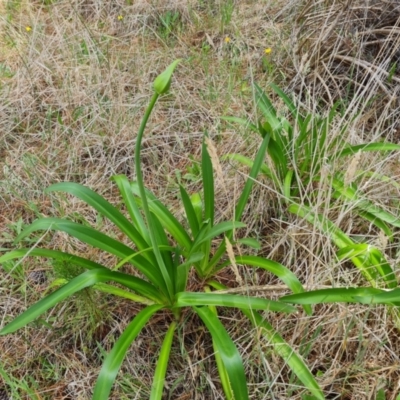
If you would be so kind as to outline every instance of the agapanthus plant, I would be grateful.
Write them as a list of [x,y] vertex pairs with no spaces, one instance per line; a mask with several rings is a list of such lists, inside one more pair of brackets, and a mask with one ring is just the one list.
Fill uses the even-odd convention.
[[[0,331],[1,335],[9,334],[27,325],[49,309],[75,293],[90,286],[103,292],[129,299],[143,305],[143,309],[133,318],[106,357],[93,392],[93,399],[100,400],[108,398],[117,375],[130,346],[155,313],[170,312],[174,318],[166,330],[164,340],[156,363],[150,399],[161,399],[172,343],[177,339],[174,334],[178,325],[182,323],[182,310],[187,307],[200,317],[211,336],[222,387],[228,399],[244,400],[249,398],[246,377],[241,355],[218,316],[217,307],[233,307],[239,309],[274,347],[308,390],[318,399],[324,398],[318,385],[302,360],[265,319],[258,311],[289,313],[297,311],[293,306],[264,298],[218,293],[223,287],[215,278],[216,273],[229,264],[225,255],[227,243],[234,242],[234,231],[246,226],[240,220],[254,181],[261,167],[270,139],[269,134],[265,135],[235,210],[235,219],[216,223],[214,219],[215,205],[213,167],[206,144],[202,143],[202,193],[189,194],[183,186],[179,187],[185,215],[176,218],[158,198],[145,188],[141,167],[141,143],[147,122],[158,99],[169,90],[172,74],[180,60],[176,60],[154,82],[154,92],[144,116],[137,136],[135,154],[136,180],[132,182],[122,175],[113,177],[121,195],[128,217],[101,196],[90,189],[77,183],[56,183],[48,188],[46,192],[64,192],[75,196],[95,209],[101,216],[110,220],[129,240],[129,246],[91,227],[60,218],[40,218],[27,227],[17,238],[16,243],[36,231],[61,231],[118,259],[115,265],[109,268],[89,259],[59,251],[35,247],[11,251],[0,257],[0,263],[13,259],[28,256],[37,256],[64,261],[82,267],[85,271],[39,301],[9,323]],[[273,261],[254,256],[235,257],[235,263],[264,269],[278,276],[293,293],[303,293],[303,287],[294,274],[283,266]],[[205,286],[198,292],[188,291],[189,272],[193,267]],[[136,268],[141,278],[118,271],[126,263]],[[217,250],[213,251],[212,242],[221,236],[225,236]],[[310,313],[310,306],[304,306],[306,312]],[[255,243],[250,238],[246,243]]]

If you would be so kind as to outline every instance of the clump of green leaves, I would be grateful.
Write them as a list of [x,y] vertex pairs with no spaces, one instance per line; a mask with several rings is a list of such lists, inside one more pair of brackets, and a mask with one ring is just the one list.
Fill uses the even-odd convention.
[[[386,152],[400,149],[400,145],[384,142],[368,143],[357,145],[345,144],[344,137],[349,125],[344,123],[335,139],[330,138],[329,133],[333,121],[338,115],[339,102],[324,117],[311,114],[304,115],[291,99],[277,86],[271,83],[270,88],[283,101],[290,113],[290,120],[279,114],[269,98],[256,83],[254,87],[256,102],[262,118],[256,122],[234,117],[224,117],[225,120],[241,124],[260,134],[262,138],[269,136],[270,142],[267,151],[270,163],[261,165],[261,172],[273,182],[279,193],[288,206],[289,211],[307,220],[317,228],[327,234],[339,249],[338,255],[339,259],[350,259],[372,285],[376,286],[379,279],[389,288],[397,287],[397,283],[392,269],[379,249],[364,243],[356,243],[325,216],[313,211],[318,199],[318,193],[315,189],[321,182],[328,187],[334,201],[347,204],[361,217],[381,230],[392,240],[393,234],[392,228],[400,228],[399,218],[371,202],[363,194],[358,183],[363,174],[357,174],[355,170],[350,180],[345,173],[337,171],[336,162],[363,152]],[[254,161],[237,153],[227,156],[245,165],[252,166]]]
[[[146,125],[158,98],[168,91],[178,60],[168,67],[154,82],[154,92],[143,118],[137,137],[135,153],[136,181],[130,182],[123,174],[113,177],[121,195],[128,217],[102,197],[90,189],[77,183],[58,183],[49,187],[46,192],[64,192],[75,196],[94,208],[101,216],[111,221],[130,241],[127,245],[89,226],[59,218],[39,218],[17,236],[17,242],[36,231],[60,231],[119,259],[113,267],[109,268],[89,259],[59,251],[35,247],[14,250],[0,257],[0,263],[30,255],[44,257],[69,265],[85,269],[78,276],[65,275],[67,283],[35,304],[8,324],[0,331],[0,335],[10,334],[32,322],[49,309],[75,293],[89,287],[142,304],[143,308],[128,325],[105,359],[94,389],[93,400],[107,399],[129,347],[153,315],[159,312],[169,312],[175,317],[167,328],[155,369],[150,398],[156,400],[162,398],[170,351],[177,326],[181,323],[182,308],[189,308],[200,317],[211,336],[215,352],[215,358],[224,392],[228,399],[244,400],[249,398],[244,367],[239,351],[218,316],[217,307],[234,307],[240,309],[268,342],[272,344],[277,352],[316,399],[324,398],[321,390],[304,362],[263,317],[258,311],[281,312],[289,313],[297,311],[294,307],[285,303],[261,298],[220,293],[218,289],[225,289],[214,276],[231,263],[225,257],[227,242],[234,242],[234,231],[244,227],[240,220],[251,191],[254,180],[260,169],[271,138],[268,131],[264,136],[247,181],[235,209],[235,219],[216,223],[214,218],[215,206],[213,167],[206,143],[202,144],[201,174],[203,187],[202,193],[189,194],[184,187],[180,185],[180,193],[185,215],[178,219],[156,196],[145,188],[141,167],[141,144]],[[281,264],[255,256],[239,256],[235,258],[236,264],[265,269],[279,277],[295,295],[304,292],[302,285],[293,273]],[[190,268],[194,268],[204,284],[203,291],[191,292],[187,290]],[[141,273],[142,278],[120,272],[120,268],[126,263],[134,267]],[[226,237],[215,251],[212,246],[214,239],[222,236]],[[255,243],[250,238],[241,241],[247,245]],[[307,304],[304,308],[308,314],[312,311]]]

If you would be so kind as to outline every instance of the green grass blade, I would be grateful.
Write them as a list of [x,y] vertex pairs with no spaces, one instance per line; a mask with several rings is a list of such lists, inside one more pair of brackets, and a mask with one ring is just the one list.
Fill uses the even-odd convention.
[[77,183],[69,182],[63,182],[52,185],[45,190],[45,192],[49,192],[60,191],[71,194],[85,202],[111,221],[136,244],[139,249],[149,248],[149,245],[142,236],[123,214],[97,193],[86,187]]
[[132,221],[140,233],[147,243],[150,243],[150,239],[149,235],[148,230],[138,207],[135,201],[135,199],[132,193],[131,186],[129,181],[125,175],[117,175],[110,178],[115,181],[119,189]]
[[335,303],[339,302],[350,303],[364,303],[368,304],[370,301],[369,297],[386,293],[382,290],[369,287],[364,287],[360,288],[339,288],[325,289],[284,296],[280,298],[280,301],[295,304],[308,304]]
[[261,333],[267,341],[273,345],[274,349],[285,361],[293,372],[304,385],[312,394],[317,400],[324,400],[324,395],[318,384],[305,363],[302,359],[290,346],[262,316],[255,312],[251,312],[250,310],[243,309],[242,311],[249,319],[255,327],[259,329]]
[[230,384],[236,400],[248,400],[248,395],[247,384],[242,359],[235,345],[229,335],[220,321],[208,307],[193,307],[208,329],[212,337],[215,348],[221,357],[223,363],[229,378]]
[[259,310],[267,310],[277,312],[282,312],[289,313],[298,311],[293,307],[286,307],[286,304],[270,300],[247,296],[243,296],[227,294],[211,293],[203,293],[181,292],[176,295],[176,307],[199,306],[218,306],[238,308],[242,309],[245,308]]
[[[261,257],[255,256],[239,256],[235,258],[235,259],[238,264],[246,265],[264,269],[272,273],[282,280],[288,287],[293,293],[300,293],[304,292],[304,288],[294,273],[284,266],[279,263]],[[307,314],[311,316],[312,312],[310,307],[306,306],[304,308]]]
[[359,145],[351,146],[346,147],[340,151],[334,154],[329,160],[339,157],[356,154],[359,151],[365,152],[386,151],[396,151],[400,150],[400,145],[391,143],[381,142],[383,143],[368,143]]
[[[150,211],[156,216],[162,225],[172,236],[178,243],[183,249],[190,249],[192,244],[189,236],[184,228],[168,209],[156,198],[156,196],[146,189],[146,194]],[[140,195],[138,186],[136,182],[132,182],[131,187],[133,192],[136,196]],[[140,197],[136,197],[136,202],[140,205],[143,203]]]
[[163,342],[161,349],[160,355],[157,363],[156,370],[154,375],[153,380],[150,397],[150,400],[161,400],[163,392],[164,386],[165,377],[169,359],[173,338],[174,332],[176,328],[176,322],[172,322],[168,330]]
[[214,202],[215,198],[214,189],[214,185],[213,168],[210,156],[206,145],[205,140],[203,140],[202,147],[202,166],[201,164],[202,172],[203,185],[204,203],[204,219],[210,221],[212,227],[214,223],[214,213],[215,207]]
[[189,226],[192,232],[193,237],[194,237],[198,234],[199,230],[199,224],[196,213],[191,200],[190,197],[185,189],[180,184],[180,191],[182,202],[184,206],[185,211]]
[[119,370],[131,344],[136,338],[153,314],[154,314],[163,307],[160,305],[153,305],[147,307],[137,314],[135,318],[131,321],[120,337],[119,337],[110,353],[106,357],[96,383],[92,399],[95,400],[108,400],[114,382]]
[[122,284],[158,302],[160,298],[158,291],[151,285],[141,279],[128,275],[103,269],[95,269],[86,272],[74,278],[64,286],[39,301],[8,324],[0,331],[0,335],[11,333],[30,323],[47,310],[78,291],[97,283],[112,280]]

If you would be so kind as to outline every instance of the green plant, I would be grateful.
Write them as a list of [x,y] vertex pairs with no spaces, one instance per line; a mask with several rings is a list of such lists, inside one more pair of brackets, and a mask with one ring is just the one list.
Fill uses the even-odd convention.
[[[400,228],[399,218],[369,201],[360,189],[358,182],[364,174],[356,170],[357,158],[353,170],[347,175],[336,171],[336,161],[348,156],[358,157],[363,152],[386,152],[400,149],[400,145],[382,142],[357,145],[345,145],[343,138],[349,124],[344,124],[337,136],[331,140],[328,135],[332,122],[337,115],[339,103],[332,108],[325,118],[311,114],[304,116],[291,99],[277,85],[271,84],[272,89],[286,105],[291,115],[292,123],[283,116],[280,116],[270,100],[259,86],[255,84],[255,92],[257,105],[264,119],[256,123],[236,117],[224,117],[225,120],[242,124],[263,136],[270,135],[270,143],[267,149],[271,165],[263,164],[260,171],[272,181],[285,202],[289,205],[289,211],[304,218],[328,235],[339,248],[341,258],[345,253],[371,284],[376,285],[376,280],[379,274],[388,287],[395,287],[397,283],[391,268],[380,251],[366,244],[356,243],[327,218],[314,212],[313,208],[320,200],[314,186],[322,183],[328,187],[327,192],[332,192],[332,199],[341,203],[345,203],[355,210],[356,214],[382,230],[392,241],[393,235],[391,227]],[[252,167],[253,161],[239,154],[232,154],[227,157]],[[333,209],[334,203],[330,202],[329,209]],[[327,173],[323,177],[322,166]]]
[[[279,115],[269,98],[256,83],[254,87],[257,106],[264,118],[256,123],[245,119],[234,117],[224,117],[225,120],[241,124],[258,133],[264,138],[266,134],[271,136],[268,152],[272,167],[264,163],[260,171],[274,182],[275,186],[287,201],[292,200],[296,202],[301,194],[302,188],[306,188],[311,183],[320,180],[323,163],[327,163],[326,167],[332,171],[334,161],[344,157],[354,155],[359,152],[384,152],[396,150],[400,150],[400,145],[389,143],[369,143],[358,145],[345,145],[343,139],[349,125],[345,123],[335,138],[331,140],[328,134],[333,120],[338,114],[339,102],[332,108],[326,117],[310,114],[303,116],[300,110],[289,97],[275,84],[270,85],[273,91],[277,94],[287,107],[291,115],[293,123],[283,116]],[[338,173],[332,173],[333,185],[338,195],[344,195],[339,189],[340,185],[349,186],[343,182],[345,177]],[[253,161],[239,154],[232,154],[227,157],[243,164],[252,166]],[[360,200],[354,196],[352,200]],[[329,176],[325,179],[329,182]],[[364,209],[361,204],[360,208]]]
[[174,31],[179,31],[181,28],[182,23],[181,22],[181,17],[179,12],[178,11],[172,12],[174,11],[168,11],[163,14],[160,14],[159,19],[161,23],[160,29],[160,33],[162,37],[167,38],[171,35],[172,35]]
[[220,7],[221,19],[221,29],[220,27],[221,32],[225,32],[225,27],[229,25],[232,19],[233,13],[234,13],[235,5],[233,0],[228,0],[224,2],[222,2]]
[[381,251],[377,248],[371,245],[364,243],[357,243],[336,226],[332,221],[320,214],[316,214],[308,207],[304,205],[293,204],[289,206],[289,211],[305,219],[329,237],[339,249],[337,256],[339,260],[349,260],[359,269],[362,274],[372,286],[378,286],[380,280],[389,288],[393,288],[397,287],[397,280],[393,270]]
[[[318,399],[324,398],[321,390],[303,361],[263,317],[257,310],[265,310],[277,312],[292,312],[297,310],[288,304],[260,298],[219,293],[219,289],[225,289],[214,277],[216,273],[231,263],[243,264],[267,270],[279,277],[293,293],[303,293],[303,287],[294,274],[285,267],[273,261],[254,256],[239,256],[226,262],[225,254],[228,243],[234,243],[234,231],[245,226],[240,220],[255,178],[259,173],[269,141],[269,134],[265,135],[254,161],[250,174],[236,207],[233,221],[215,222],[213,166],[205,140],[202,145],[201,173],[203,186],[203,194],[195,193],[191,195],[180,185],[180,193],[186,217],[182,223],[145,187],[141,170],[141,143],[146,124],[159,97],[167,92],[171,83],[171,77],[179,59],[168,67],[154,82],[154,92],[143,118],[137,138],[135,152],[136,182],[131,182],[123,175],[113,176],[129,215],[130,220],[101,196],[90,189],[77,183],[59,183],[48,187],[47,192],[58,191],[71,194],[84,201],[105,218],[111,221],[132,242],[129,246],[89,226],[58,218],[39,218],[18,235],[16,243],[35,231],[50,230],[64,232],[81,241],[117,257],[118,262],[110,269],[92,260],[59,251],[35,247],[14,250],[0,257],[0,263],[27,256],[38,256],[53,259],[66,264],[85,268],[84,272],[72,278],[60,288],[45,297],[9,323],[0,332],[0,336],[12,333],[33,321],[49,309],[76,292],[91,286],[100,291],[122,297],[144,305],[143,309],[130,322],[105,359],[94,390],[93,400],[107,399],[129,347],[152,316],[158,312],[170,312],[174,318],[167,330],[159,355],[151,389],[151,399],[161,399],[174,333],[181,320],[182,309],[188,307],[199,316],[210,333],[215,351],[215,357],[222,385],[227,398],[244,400],[248,398],[248,392],[242,359],[234,343],[219,319],[216,306],[239,308],[264,337],[272,344],[306,388]],[[189,270],[193,267],[204,285],[202,292],[187,292]],[[143,279],[117,271],[125,264],[133,265],[141,274]],[[225,238],[214,253],[212,245],[213,240],[223,234]],[[240,241],[253,246],[257,245],[250,237]],[[310,306],[304,306],[305,311],[310,314]],[[108,282],[116,283],[121,286],[114,286]]]

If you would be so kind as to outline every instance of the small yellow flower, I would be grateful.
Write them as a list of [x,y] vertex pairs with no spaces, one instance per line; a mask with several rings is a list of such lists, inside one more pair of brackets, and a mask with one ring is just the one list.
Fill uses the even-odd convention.
[[266,48],[265,50],[265,54],[270,54],[272,51],[272,49],[270,48]]
[[117,19],[120,21],[122,21],[124,17],[122,16],[124,15],[118,15]]
[[29,32],[33,29],[29,26],[26,26],[25,29],[28,33]]
[[229,43],[231,41],[230,37],[226,36],[224,40],[226,42],[224,43]]

